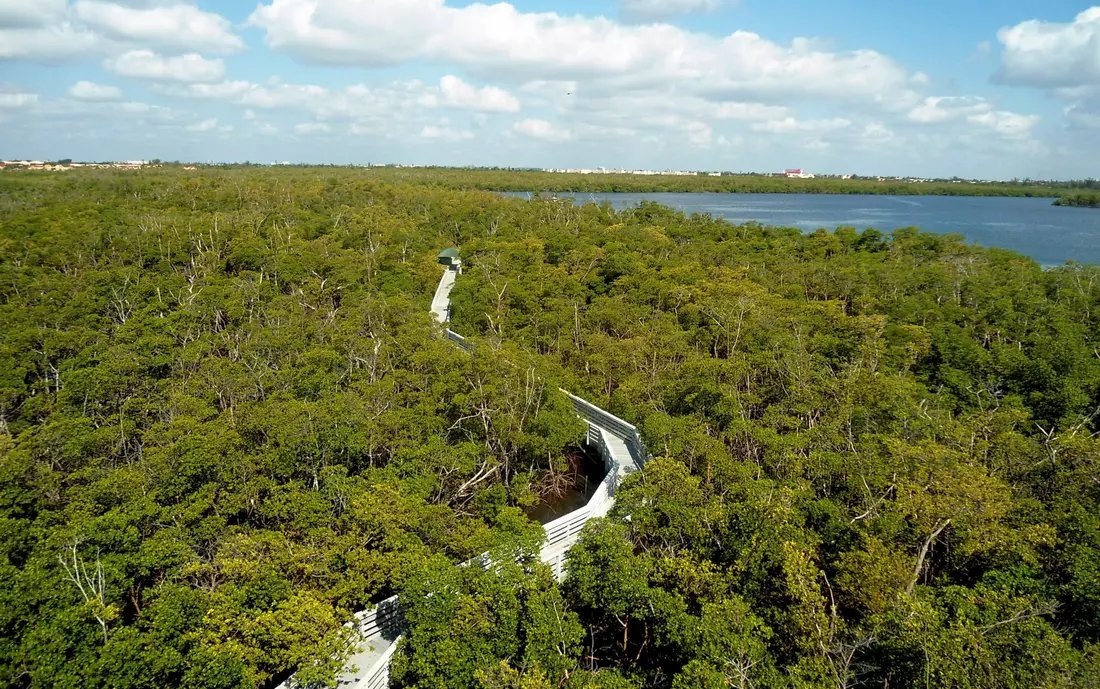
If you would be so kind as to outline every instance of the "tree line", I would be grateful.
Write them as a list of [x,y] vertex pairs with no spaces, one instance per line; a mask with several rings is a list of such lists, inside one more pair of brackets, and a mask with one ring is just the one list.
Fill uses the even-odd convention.
[[1095,180],[1059,182],[1015,180],[1005,182],[957,180],[912,181],[891,178],[855,177],[848,179],[825,177],[806,179],[763,174],[681,175],[641,175],[612,173],[590,174],[548,172],[529,170],[385,167],[371,169],[369,174],[384,179],[456,189],[526,192],[595,193],[623,192],[632,193],[670,192],[691,193],[764,193],[905,195],[1036,197],[1057,197],[1071,190],[1095,188]]
[[1065,195],[1055,201],[1053,205],[1060,206],[1099,208],[1100,208],[1100,192],[1078,192]]

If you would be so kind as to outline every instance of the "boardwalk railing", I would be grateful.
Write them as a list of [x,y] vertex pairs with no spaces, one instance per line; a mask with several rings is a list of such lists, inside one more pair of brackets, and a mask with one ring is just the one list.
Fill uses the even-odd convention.
[[380,636],[386,637],[392,633],[392,638],[396,638],[404,628],[405,622],[402,609],[397,596],[393,596],[378,603],[373,609],[356,614],[355,618],[359,626],[359,630],[365,638]]
[[464,350],[468,352],[472,351],[472,344],[468,343],[464,337],[449,329],[445,329],[444,334],[445,338],[454,343]]
[[650,456],[646,447],[636,427],[622,419],[564,390],[561,390],[571,401],[578,416],[588,422],[590,426],[602,429],[623,440],[630,450],[632,458],[640,469]]

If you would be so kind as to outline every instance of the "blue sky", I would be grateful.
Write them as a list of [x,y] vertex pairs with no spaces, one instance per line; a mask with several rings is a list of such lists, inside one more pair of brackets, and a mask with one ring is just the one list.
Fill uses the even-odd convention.
[[496,4],[435,0],[0,0],[0,157],[345,163],[378,162],[532,166],[771,171],[798,166],[815,172],[995,178],[1098,176],[1100,168],[1100,5],[1062,0],[977,2],[702,0],[520,1]]

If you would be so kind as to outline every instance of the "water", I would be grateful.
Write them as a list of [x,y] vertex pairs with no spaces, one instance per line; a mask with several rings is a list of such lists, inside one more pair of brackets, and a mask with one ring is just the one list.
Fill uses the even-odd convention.
[[[655,201],[687,213],[707,213],[737,223],[756,221],[766,225],[792,227],[805,231],[851,225],[860,230],[871,227],[887,232],[900,227],[914,226],[933,233],[958,233],[979,244],[1004,248],[1029,256],[1045,266],[1060,265],[1069,260],[1085,263],[1100,263],[1100,210],[1086,208],[1054,207],[1052,199],[1038,198],[832,195],[797,194],[631,193],[584,193],[575,195],[578,202],[609,200],[618,209],[637,205],[643,200]],[[512,195],[526,197],[526,192]]]
[[526,511],[528,516],[541,524],[546,524],[564,515],[584,507],[592,497],[608,472],[599,453],[587,444],[578,449],[578,470],[572,483],[562,495],[551,498],[545,496],[540,503]]

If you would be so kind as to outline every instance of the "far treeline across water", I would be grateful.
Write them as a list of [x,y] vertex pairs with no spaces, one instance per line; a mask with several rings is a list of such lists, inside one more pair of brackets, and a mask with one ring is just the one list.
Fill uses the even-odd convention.
[[[296,672],[302,682],[332,683],[353,641],[351,614],[396,593],[405,601],[409,629],[393,660],[392,686],[428,689],[768,689],[1089,687],[1100,678],[1100,267],[1074,264],[1045,270],[1027,257],[917,230],[801,232],[685,215],[649,202],[629,210],[450,189],[453,183],[419,171],[413,182],[347,169],[241,169],[187,173],[165,170],[0,176],[0,687],[267,689]],[[620,486],[612,514],[588,526],[559,584],[536,557],[544,530],[525,515],[570,481],[586,431],[559,388],[569,389],[637,425],[654,459]],[[435,258],[446,247],[459,247],[465,270],[452,295],[453,328],[474,344],[471,355],[443,340],[428,308],[442,271]],[[489,569],[453,566],[487,550],[498,564]]]
[[1055,201],[1054,205],[1065,206],[1100,208],[1100,191],[1095,192],[1078,192],[1067,194]]
[[645,192],[777,193],[802,194],[990,196],[1017,197],[1060,197],[1076,190],[1100,190],[1100,181],[1090,180],[1058,182],[1022,180],[1003,182],[971,182],[966,180],[915,182],[887,178],[881,181],[874,177],[801,179],[757,174],[689,175],[643,175],[610,173],[588,174],[502,169],[383,167],[371,169],[371,173],[383,179],[444,186],[449,188],[497,191],[578,193]]

